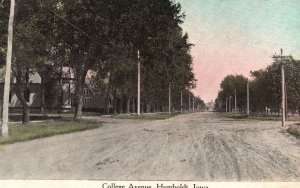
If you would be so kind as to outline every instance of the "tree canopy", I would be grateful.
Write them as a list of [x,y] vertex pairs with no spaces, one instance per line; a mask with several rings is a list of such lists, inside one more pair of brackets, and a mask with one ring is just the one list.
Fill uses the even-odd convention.
[[[279,113],[281,109],[282,86],[281,83],[281,65],[284,64],[286,85],[287,107],[288,111],[294,114],[296,111],[300,112],[300,92],[299,88],[300,84],[300,61],[296,60],[291,57],[282,61],[276,60],[270,65],[263,69],[251,71],[250,91],[250,110],[253,112],[265,112],[266,108],[270,109],[272,113]],[[247,80],[244,76],[234,76],[230,75],[223,80],[221,84],[221,89],[217,99],[215,100],[223,105],[218,110],[225,111],[226,97],[233,94],[233,90],[237,88],[238,94],[237,104],[242,111],[245,111],[245,108],[247,96],[247,90],[246,86]]]
[[[135,100],[136,94],[136,79],[137,51],[139,50],[141,55],[142,77],[142,98],[144,106],[150,105],[154,108],[162,108],[167,102],[168,85],[172,84],[172,92],[178,93],[195,87],[195,79],[192,67],[192,57],[189,51],[193,45],[189,43],[188,34],[184,33],[180,25],[184,22],[185,16],[182,12],[180,4],[170,0],[75,0],[51,0],[47,1],[37,0],[19,0],[16,5],[15,36],[14,41],[13,64],[14,76],[20,78],[19,82],[25,83],[28,75],[38,71],[45,81],[50,77],[59,77],[61,66],[69,66],[74,70],[76,90],[75,95],[75,118],[80,118],[82,111],[82,90],[88,70],[92,70],[96,73],[93,77],[95,83],[101,84],[100,79],[108,78],[109,83],[106,89],[107,95],[114,93],[115,97],[130,100]],[[9,5],[8,1],[3,1],[0,7],[0,65],[4,65],[4,57],[6,50],[6,40]]]

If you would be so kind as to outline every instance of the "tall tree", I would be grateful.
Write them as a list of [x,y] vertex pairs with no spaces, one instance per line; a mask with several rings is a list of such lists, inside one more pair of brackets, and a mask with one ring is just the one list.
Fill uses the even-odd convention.
[[[221,104],[221,109],[218,110],[226,111],[226,102],[227,100],[228,109],[234,109],[235,104],[234,103],[234,98],[236,93],[237,101],[237,108],[241,110],[241,111],[245,111],[246,110],[246,106],[247,86],[247,78],[241,75],[227,75],[223,80],[220,85],[221,90],[218,94],[218,97],[216,101],[216,107],[220,107],[217,105]],[[228,100],[231,100],[231,103],[229,104]]]

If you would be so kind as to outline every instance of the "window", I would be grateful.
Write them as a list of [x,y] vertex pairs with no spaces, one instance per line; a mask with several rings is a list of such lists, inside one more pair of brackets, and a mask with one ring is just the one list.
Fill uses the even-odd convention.
[[84,105],[90,104],[92,101],[92,97],[84,97],[83,102]]

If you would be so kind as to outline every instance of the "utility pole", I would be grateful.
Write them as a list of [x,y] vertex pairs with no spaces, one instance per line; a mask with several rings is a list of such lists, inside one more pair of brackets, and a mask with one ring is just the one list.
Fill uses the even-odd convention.
[[189,92],[189,103],[188,101],[189,107],[189,112],[191,110],[190,97],[190,90]]
[[169,114],[171,114],[171,85],[169,82]]
[[13,28],[14,16],[15,4],[15,0],[11,0],[10,11],[9,21],[8,30],[8,36],[7,53],[6,66],[5,81],[4,86],[3,105],[2,134],[3,137],[8,137],[8,125],[9,105],[9,99],[10,87],[11,67],[12,55],[13,35]]
[[281,106],[282,110],[282,126],[285,127],[286,110],[286,94],[285,77],[284,63],[284,59],[292,58],[290,57],[292,56],[283,56],[283,51],[281,48],[280,56],[279,56],[275,54],[273,57],[275,59],[276,59],[280,58],[281,68],[282,84],[281,88],[282,92],[282,108]]
[[138,57],[138,92],[137,107],[137,113],[139,117],[140,115],[140,91],[141,93],[140,84],[140,80],[141,82],[140,77],[141,76],[140,73],[141,69],[140,65],[141,67],[140,62],[140,53],[138,49],[137,53]]
[[250,113],[250,103],[249,90],[249,81],[247,78],[247,114],[249,117]]
[[181,113],[183,113],[183,94],[181,90]]
[[282,53],[283,55],[283,51],[281,48],[281,56],[280,54],[281,58],[280,57],[281,61],[281,66],[282,82],[282,125],[284,128],[285,124],[285,106],[286,108],[285,104],[286,100],[285,102],[285,74],[283,60]]
[[236,114],[237,111],[237,101],[236,92],[236,88],[235,90],[235,109],[234,110]]

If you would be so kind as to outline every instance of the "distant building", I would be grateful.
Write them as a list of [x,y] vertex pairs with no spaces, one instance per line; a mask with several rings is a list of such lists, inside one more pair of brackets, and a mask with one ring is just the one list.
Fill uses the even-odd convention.
[[206,111],[212,112],[213,111],[214,111],[215,104],[212,100],[211,102],[206,103]]

